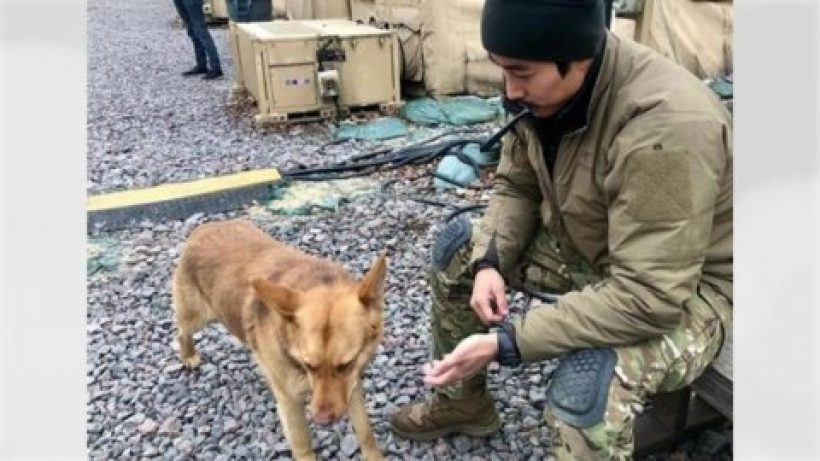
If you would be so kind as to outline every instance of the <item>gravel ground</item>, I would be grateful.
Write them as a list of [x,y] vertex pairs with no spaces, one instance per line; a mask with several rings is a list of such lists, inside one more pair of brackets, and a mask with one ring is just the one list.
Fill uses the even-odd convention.
[[[428,444],[397,439],[389,430],[387,418],[396,406],[426,395],[418,370],[429,354],[428,290],[423,274],[429,258],[429,247],[448,210],[410,201],[408,194],[432,194],[428,179],[410,180],[424,168],[377,175],[380,180],[399,179],[387,192],[367,196],[332,211],[319,211],[309,216],[279,216],[255,205],[229,214],[196,214],[185,220],[149,222],[121,231],[90,230],[87,322],[88,446],[90,459],[287,459],[290,454],[271,395],[246,349],[221,326],[208,327],[195,337],[205,364],[194,373],[183,369],[176,355],[169,288],[171,275],[184,239],[198,223],[242,216],[252,220],[276,238],[314,254],[338,260],[356,274],[363,273],[383,247],[391,253],[384,340],[365,376],[367,405],[377,439],[390,459],[543,459],[550,441],[542,420],[545,376],[555,364],[551,362],[490,373],[489,384],[505,423],[501,432],[482,440],[456,436]],[[374,143],[349,143],[323,148],[333,133],[329,124],[306,124],[283,129],[255,129],[251,123],[252,108],[245,101],[229,102],[231,61],[225,29],[211,28],[228,78],[210,82],[178,76],[193,63],[191,44],[185,32],[174,24],[175,14],[171,0],[90,0],[88,7],[88,192],[92,194],[272,166],[284,169],[299,165],[324,163],[372,148]],[[358,459],[358,447],[347,421],[328,427],[314,427],[314,446],[322,459]],[[471,204],[487,198],[473,192],[434,194],[437,199],[456,204]],[[693,440],[682,456],[693,456],[702,445]],[[519,311],[524,300],[519,297],[512,307]],[[724,439],[730,427],[717,435]]]

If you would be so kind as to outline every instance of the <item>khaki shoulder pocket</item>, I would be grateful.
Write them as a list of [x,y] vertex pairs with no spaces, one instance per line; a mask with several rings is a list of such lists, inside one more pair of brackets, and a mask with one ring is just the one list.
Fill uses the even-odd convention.
[[687,218],[692,215],[692,197],[690,167],[687,150],[672,150],[652,149],[635,152],[628,157],[626,164],[622,196],[626,203],[626,213],[637,221],[675,221]]

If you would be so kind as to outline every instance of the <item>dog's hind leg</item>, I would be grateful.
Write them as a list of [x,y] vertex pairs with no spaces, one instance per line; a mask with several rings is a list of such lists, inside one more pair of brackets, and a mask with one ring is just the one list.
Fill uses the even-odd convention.
[[182,280],[179,271],[174,278],[172,294],[178,333],[177,338],[180,347],[179,354],[182,361],[188,368],[193,369],[200,365],[201,359],[194,346],[193,334],[202,328],[209,320],[209,309],[199,290],[188,280]]

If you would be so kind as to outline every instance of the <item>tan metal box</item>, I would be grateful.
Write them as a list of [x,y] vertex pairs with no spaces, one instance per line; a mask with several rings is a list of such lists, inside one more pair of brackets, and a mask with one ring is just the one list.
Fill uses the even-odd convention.
[[203,9],[205,14],[215,20],[227,20],[229,16],[228,13],[226,0],[204,0]]
[[297,119],[314,118],[329,118],[338,110],[346,112],[356,108],[375,108],[385,112],[392,112],[400,105],[399,50],[395,33],[348,21],[334,20],[279,21],[252,23],[231,23],[229,31],[233,52],[235,92],[245,90],[256,100],[259,112],[256,116],[256,122],[280,122]]
[[335,46],[344,52],[344,60],[328,64],[338,71],[340,83],[339,104],[346,109],[379,104],[400,105],[400,49],[395,32],[353,22],[348,20],[330,19],[301,21],[319,31],[322,45]]
[[236,55],[239,59],[234,61],[235,74],[241,78],[236,83],[247,91],[257,103],[259,113],[255,116],[257,122],[274,122],[287,121],[289,113],[321,111],[323,105],[316,80],[318,71],[316,56],[318,49],[318,32],[314,29],[294,21],[273,21],[250,23],[231,23],[232,28],[235,32]]

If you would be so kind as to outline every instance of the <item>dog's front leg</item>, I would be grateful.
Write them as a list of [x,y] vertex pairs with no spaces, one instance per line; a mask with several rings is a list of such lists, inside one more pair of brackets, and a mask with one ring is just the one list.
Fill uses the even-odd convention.
[[363,391],[360,383],[354,390],[351,399],[349,410],[349,416],[359,442],[362,454],[364,459],[369,461],[380,460],[384,459],[380,448],[373,434],[363,396]]
[[276,399],[277,409],[287,439],[290,445],[294,459],[301,461],[314,461],[315,457],[311,442],[311,436],[307,420],[305,416],[303,403],[286,392],[278,390],[273,384],[271,388]]

